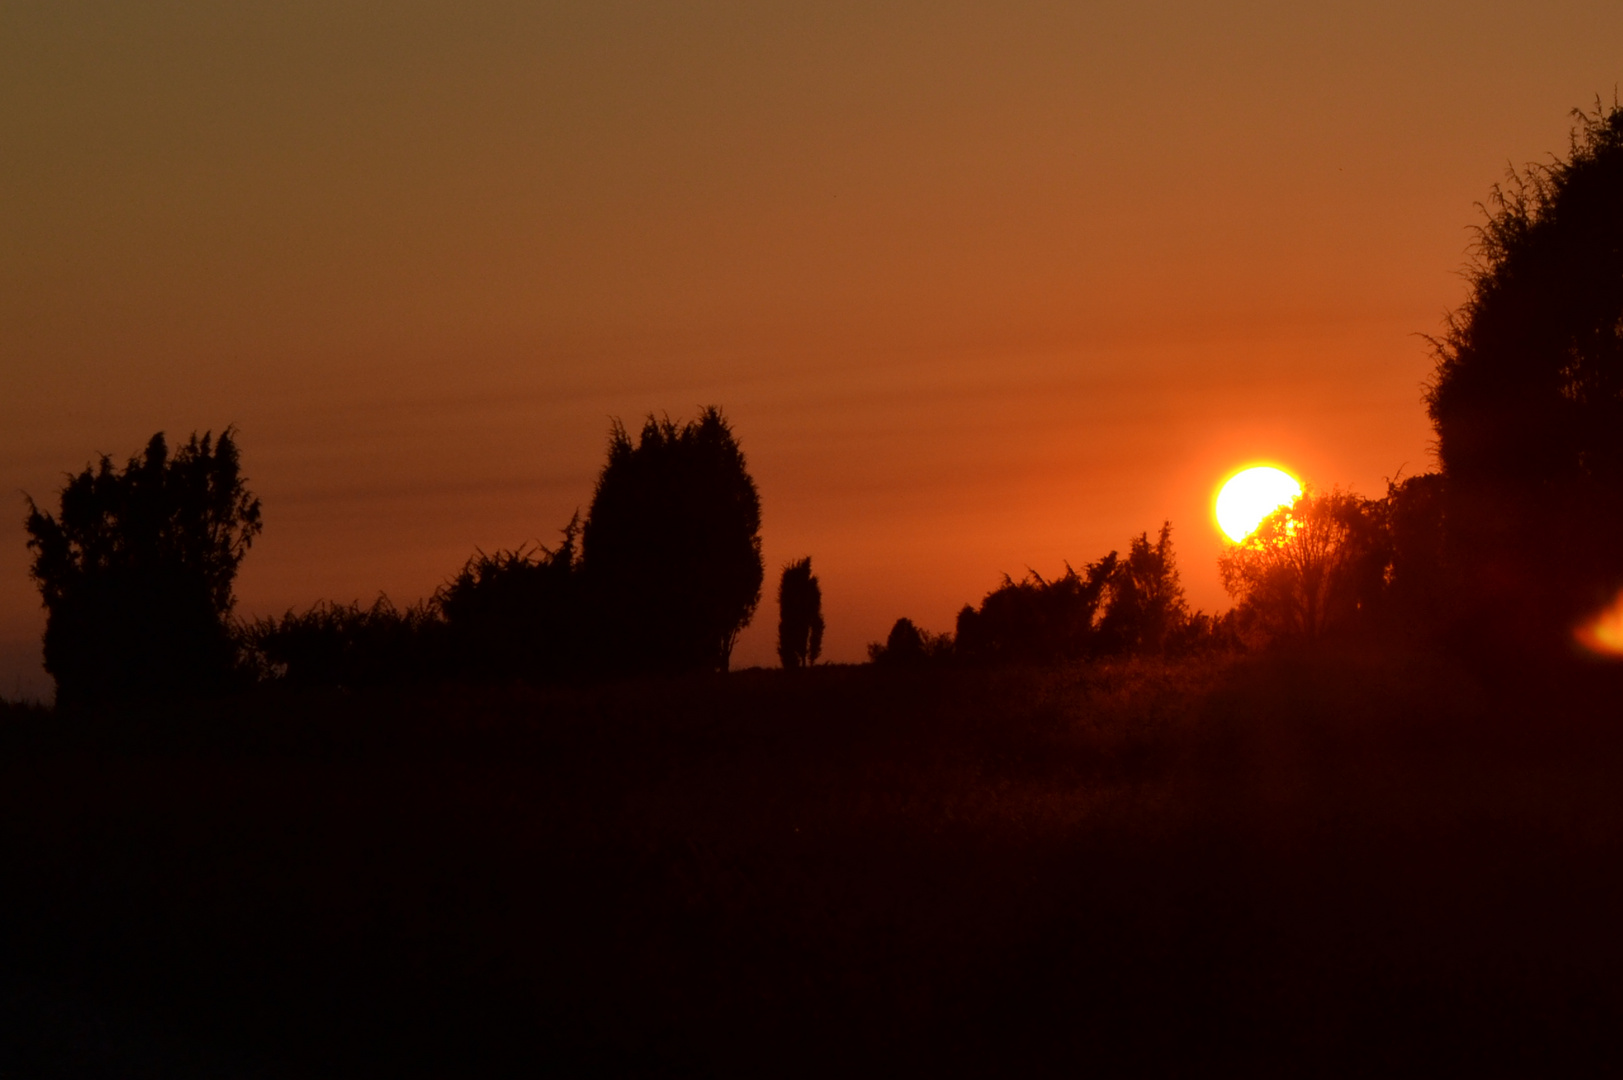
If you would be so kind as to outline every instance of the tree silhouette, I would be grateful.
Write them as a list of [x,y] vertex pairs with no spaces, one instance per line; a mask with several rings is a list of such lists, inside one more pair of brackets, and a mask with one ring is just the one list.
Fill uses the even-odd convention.
[[778,632],[778,655],[783,668],[809,666],[815,663],[820,653],[824,626],[821,610],[821,597],[818,579],[811,571],[811,558],[807,557],[786,565],[781,573],[778,594],[780,614]]
[[1451,548],[1485,615],[1497,611],[1522,624],[1564,623],[1607,599],[1623,582],[1623,550],[1616,541],[1623,526],[1623,110],[1597,107],[1593,114],[1579,112],[1567,159],[1531,166],[1491,191],[1469,273],[1470,295],[1433,344],[1437,366],[1427,399],[1448,492]]
[[564,541],[554,550],[541,545],[487,555],[481,551],[469,559],[457,576],[440,589],[435,599],[452,653],[450,664],[464,678],[546,681],[578,673],[590,659],[582,632],[585,626],[583,583],[577,560],[578,518],[563,529]]
[[942,665],[952,662],[955,655],[954,637],[949,633],[936,634],[921,630],[908,618],[902,617],[895,622],[884,643],[869,643],[868,651],[870,661],[884,667],[907,668]]
[[1051,663],[1084,658],[1098,651],[1101,641],[1096,622],[1111,581],[1118,571],[1119,559],[1114,551],[1079,573],[1067,564],[1065,573],[1051,581],[1031,570],[1019,583],[1005,574],[1002,585],[985,596],[979,610],[967,605],[959,612],[956,624],[956,649],[959,657],[968,663]]
[[1373,601],[1381,589],[1386,561],[1379,508],[1349,492],[1318,493],[1309,490],[1265,518],[1251,534],[1221,555],[1218,568],[1225,588],[1266,637],[1316,638]]
[[59,705],[126,697],[147,697],[210,692],[224,687],[232,675],[237,650],[227,620],[234,603],[233,586],[236,571],[261,526],[260,503],[244,488],[233,430],[228,427],[216,441],[195,435],[171,457],[162,432],[153,436],[143,454],[119,470],[106,455],[69,481],[60,494],[59,515],[46,514],[31,500],[26,526],[34,558],[31,569],[48,613],[44,642],[45,666],[56,680]]
[[1170,521],[1164,522],[1153,545],[1145,532],[1131,540],[1127,557],[1117,561],[1108,578],[1109,601],[1098,627],[1107,649],[1137,653],[1156,653],[1164,650],[1169,640],[1180,632],[1189,616],[1170,540]]
[[609,667],[624,671],[726,670],[737,635],[748,623],[757,605],[764,574],[760,551],[760,502],[743,454],[719,409],[710,406],[683,427],[648,417],[635,446],[621,423],[612,426],[607,463],[600,475],[583,533],[583,568]]

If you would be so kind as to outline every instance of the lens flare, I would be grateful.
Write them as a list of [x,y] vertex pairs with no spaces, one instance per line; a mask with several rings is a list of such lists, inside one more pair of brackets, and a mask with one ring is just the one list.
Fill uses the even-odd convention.
[[1298,480],[1280,468],[1269,466],[1254,466],[1242,470],[1232,476],[1222,485],[1215,502],[1215,514],[1218,525],[1231,541],[1238,544],[1254,531],[1262,520],[1280,506],[1288,505],[1303,492]]
[[1620,592],[1611,605],[1591,620],[1579,626],[1575,632],[1575,636],[1580,645],[1597,655],[1612,657],[1623,657],[1623,592]]

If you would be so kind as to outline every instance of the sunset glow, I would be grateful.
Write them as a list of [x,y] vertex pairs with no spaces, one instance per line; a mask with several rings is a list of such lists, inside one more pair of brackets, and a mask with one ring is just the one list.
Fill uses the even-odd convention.
[[1575,633],[1576,640],[1590,652],[1600,656],[1623,657],[1623,592],[1608,607],[1591,620],[1580,626]]
[[1215,514],[1219,527],[1231,541],[1238,543],[1251,533],[1265,517],[1279,507],[1288,504],[1301,494],[1301,486],[1298,480],[1280,468],[1269,466],[1254,466],[1237,472],[1223,484],[1216,498]]

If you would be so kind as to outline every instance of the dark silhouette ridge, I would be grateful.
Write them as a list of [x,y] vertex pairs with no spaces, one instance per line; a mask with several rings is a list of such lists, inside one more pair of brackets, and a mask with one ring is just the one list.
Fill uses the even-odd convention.
[[60,493],[59,516],[44,512],[30,498],[26,525],[34,558],[31,570],[48,613],[44,641],[45,668],[56,681],[58,703],[67,707],[87,702],[219,692],[233,684],[237,651],[227,619],[234,603],[233,582],[243,557],[262,528],[260,503],[244,486],[233,429],[228,427],[217,440],[195,434],[171,456],[162,433],[154,434],[143,454],[117,469],[107,455],[72,478]]
[[1471,293],[1433,344],[1437,367],[1426,397],[1447,492],[1449,557],[1458,567],[1457,619],[1490,624],[1523,640],[1564,641],[1576,619],[1601,607],[1623,584],[1623,334],[1623,110],[1597,105],[1593,113],[1578,112],[1568,156],[1511,174],[1507,184],[1492,189],[1468,274]]
[[683,427],[649,415],[635,445],[618,420],[612,428],[608,453],[582,534],[582,564],[606,668],[621,672],[727,670],[733,645],[756,608],[764,576],[760,547],[760,500],[743,455],[721,411],[712,405]]
[[786,668],[806,667],[815,664],[820,654],[824,625],[821,609],[821,594],[818,579],[811,571],[811,560],[809,556],[786,565],[781,573],[778,594],[780,614],[778,632],[778,655],[782,666]]

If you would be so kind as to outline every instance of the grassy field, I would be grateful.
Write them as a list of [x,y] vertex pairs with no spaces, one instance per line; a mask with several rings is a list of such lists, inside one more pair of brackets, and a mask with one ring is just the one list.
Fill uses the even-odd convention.
[[1623,714],[1617,670],[1584,664],[1553,672],[1465,666],[1416,650],[1343,647],[1261,657],[1099,666],[1071,671],[903,672],[839,667],[575,690],[450,689],[421,693],[260,697],[177,714],[73,719],[17,708],[0,717],[0,1076],[730,1075],[934,1074],[1078,1075],[1419,1073],[1568,1074],[1618,1068],[1623,1000]]

